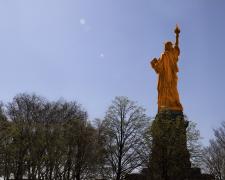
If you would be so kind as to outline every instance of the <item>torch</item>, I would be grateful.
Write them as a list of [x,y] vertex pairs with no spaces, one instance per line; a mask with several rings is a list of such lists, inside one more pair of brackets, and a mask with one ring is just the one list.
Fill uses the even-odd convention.
[[176,41],[175,46],[179,47],[178,46],[179,42],[179,37],[180,29],[177,24],[176,27],[174,31],[176,35]]

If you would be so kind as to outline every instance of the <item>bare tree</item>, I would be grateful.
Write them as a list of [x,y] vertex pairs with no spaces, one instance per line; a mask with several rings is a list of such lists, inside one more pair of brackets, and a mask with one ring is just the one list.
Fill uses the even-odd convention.
[[96,173],[95,164],[97,145],[97,131],[88,121],[87,116],[87,112],[82,109],[80,105],[75,102],[69,102],[62,100],[51,102],[34,94],[18,94],[6,107],[7,117],[4,112],[2,106],[0,106],[0,174],[7,180],[10,176],[16,179],[28,178],[29,179],[74,179],[78,180],[83,179],[89,179]]
[[15,96],[13,100],[7,107],[7,112],[9,119],[13,122],[14,126],[14,132],[12,139],[13,140],[12,144],[13,156],[14,154],[12,172],[16,179],[22,179],[25,174],[31,178],[36,176],[36,172],[37,164],[39,161],[40,154],[35,150],[39,145],[39,136],[36,136],[37,130],[37,126],[40,121],[41,110],[42,111],[44,107],[44,101],[42,98],[35,95],[21,94]]
[[78,180],[85,179],[91,179],[91,177],[96,173],[92,171],[95,165],[95,160],[96,156],[95,152],[97,143],[96,138],[97,136],[96,131],[92,126],[87,120],[87,118],[86,114],[84,114],[78,119],[74,119],[64,124],[64,140],[66,149],[65,150],[65,154],[64,175],[64,179],[74,179]]
[[187,128],[187,146],[190,154],[190,158],[192,167],[200,167],[202,166],[203,148],[201,141],[200,131],[197,128],[197,124],[192,121],[189,121],[189,124]]
[[4,179],[9,179],[12,167],[12,146],[11,148],[12,142],[12,136],[13,130],[12,132],[13,126],[13,125],[11,122],[7,121],[7,118],[5,112],[4,113],[3,103],[1,103],[0,106],[0,177],[4,177]]
[[204,149],[204,158],[203,158],[205,165],[205,170],[209,173],[214,175],[217,180],[224,180],[225,178],[225,136],[225,122],[222,122],[221,127],[217,129],[214,130],[214,134],[215,138],[210,140],[209,146]]
[[217,129],[214,130],[214,133],[216,140],[220,146],[221,148],[225,149],[225,121],[221,123],[221,127]]
[[143,134],[148,126],[148,118],[144,112],[146,111],[134,102],[125,97],[116,97],[112,104],[109,108],[106,114],[104,121],[103,120],[104,133],[103,133],[106,139],[105,150],[106,148],[106,162],[105,167],[110,167],[112,171],[112,175],[113,179],[120,180],[124,178],[125,174],[129,173],[141,166],[143,162],[141,156],[141,151],[143,144]]

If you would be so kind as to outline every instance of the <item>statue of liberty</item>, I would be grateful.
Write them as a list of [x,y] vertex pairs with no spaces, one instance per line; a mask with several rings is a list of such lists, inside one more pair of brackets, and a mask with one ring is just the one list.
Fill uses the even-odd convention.
[[174,46],[171,41],[169,41],[165,43],[165,51],[164,51],[159,59],[155,58],[151,61],[151,65],[152,67],[158,75],[158,111],[165,109],[173,110],[178,111],[183,111],[183,109],[179,99],[179,94],[177,89],[177,85],[178,77],[177,78],[178,67],[177,63],[180,52],[179,45],[179,36],[180,30],[178,26],[177,25],[175,31],[176,37],[176,41]]

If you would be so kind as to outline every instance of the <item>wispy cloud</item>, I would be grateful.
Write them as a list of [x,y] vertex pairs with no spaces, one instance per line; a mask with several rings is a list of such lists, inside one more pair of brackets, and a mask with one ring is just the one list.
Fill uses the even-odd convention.
[[81,25],[85,25],[86,24],[86,20],[83,18],[81,18],[79,22],[80,22]]
[[100,53],[99,57],[102,59],[106,56],[102,53]]
[[80,18],[79,22],[85,32],[87,32],[91,30],[91,26],[88,24],[86,19],[84,18]]

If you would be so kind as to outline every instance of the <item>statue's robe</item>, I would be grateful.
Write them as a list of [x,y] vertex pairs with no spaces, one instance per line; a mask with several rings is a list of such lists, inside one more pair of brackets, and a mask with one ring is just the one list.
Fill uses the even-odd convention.
[[169,109],[173,110],[182,111],[183,109],[179,99],[179,96],[177,88],[177,82],[178,80],[177,73],[179,70],[177,64],[180,51],[178,47],[175,46],[172,50],[168,51],[165,51],[161,56],[152,66],[158,75],[158,111],[162,110],[163,109]]

